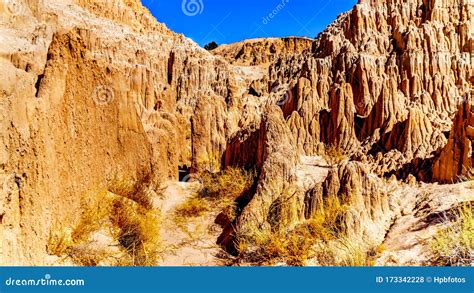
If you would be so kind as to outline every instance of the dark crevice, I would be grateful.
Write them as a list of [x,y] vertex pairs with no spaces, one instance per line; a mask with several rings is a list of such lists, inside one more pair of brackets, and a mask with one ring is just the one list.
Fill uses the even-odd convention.
[[168,61],[168,84],[170,84],[171,86],[173,79],[173,70],[175,59],[175,53],[173,52],[171,52]]
[[261,93],[260,95],[253,87],[250,87],[248,91],[248,94],[251,95],[258,97],[261,97]]
[[394,125],[393,129],[389,132],[382,134],[380,140],[374,144],[368,154],[371,155],[375,155],[380,152],[384,154],[394,149],[400,150],[400,144],[403,138],[402,134],[404,134],[407,126],[408,126],[409,120],[405,120]]
[[187,182],[187,180],[189,177],[191,173],[191,168],[186,165],[183,165],[178,167],[179,181],[182,182]]
[[35,86],[36,90],[35,95],[35,97],[38,97],[39,93],[40,86],[43,79],[45,75],[43,74],[45,73],[38,75],[37,82],[36,80]]
[[246,190],[235,200],[236,210],[236,216],[234,220],[230,221],[227,216],[223,213],[219,214],[215,219],[215,223],[221,226],[223,230],[217,240],[217,244],[221,246],[226,252],[236,257],[239,253],[237,247],[238,246],[236,228],[241,215],[247,205],[251,202],[253,198],[256,193],[258,184],[258,176],[256,176],[254,182],[250,188]]

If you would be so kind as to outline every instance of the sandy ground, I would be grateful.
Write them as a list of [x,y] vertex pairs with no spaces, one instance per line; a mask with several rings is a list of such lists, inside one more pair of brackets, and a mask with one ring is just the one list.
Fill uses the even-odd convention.
[[323,182],[326,178],[330,169],[326,162],[322,157],[316,156],[302,156],[296,172],[297,176],[297,183],[298,185],[307,189],[317,183]]
[[162,199],[158,199],[156,203],[161,212],[162,217],[160,234],[162,251],[162,258],[157,265],[162,266],[212,266],[221,265],[220,259],[216,256],[222,252],[216,241],[221,231],[220,227],[213,223],[218,211],[212,210],[201,217],[195,218],[188,218],[185,223],[177,223],[174,216],[175,210],[183,203],[192,196],[200,189],[200,182],[187,183],[179,182],[169,182],[164,190]]
[[399,191],[402,195],[400,213],[394,221],[386,236],[383,244],[385,250],[377,260],[376,265],[389,266],[403,266],[418,265],[426,262],[432,258],[430,251],[430,241],[440,227],[444,227],[449,223],[447,215],[465,202],[474,202],[474,181],[450,185],[422,184],[412,187],[404,185]]
[[[221,231],[221,229],[214,221],[219,211],[211,208],[210,212],[198,218],[188,218],[186,223],[177,223],[174,216],[176,208],[190,198],[200,189],[200,182],[189,183],[177,182],[169,182],[166,186],[163,193],[163,197],[156,200],[155,205],[160,210],[162,215],[161,230],[160,234],[162,250],[162,258],[158,265],[161,266],[209,266],[224,265],[224,260],[218,257],[224,252],[216,245],[216,241]],[[319,157],[302,157],[301,162],[297,169],[298,183],[301,187],[324,181],[326,177],[329,169],[323,159]]]
[[[414,185],[396,182],[389,186],[387,181],[387,188],[391,188],[393,195],[393,204],[399,207],[391,226],[386,235],[383,244],[384,250],[377,259],[375,264],[381,266],[405,266],[422,264],[431,258],[429,246],[429,241],[440,227],[446,224],[446,213],[454,209],[464,202],[474,202],[474,182],[469,182],[449,185],[427,184],[418,183]],[[210,211],[200,217],[181,219],[181,222],[176,220],[175,215],[176,209],[199,191],[201,187],[201,182],[168,182],[165,186],[161,195],[155,198],[154,205],[161,212],[160,236],[161,258],[157,266],[220,266],[228,264],[228,259],[223,251],[215,242],[222,231],[221,227],[213,222],[221,210],[210,206]],[[322,157],[301,157],[300,163],[297,167],[297,184],[302,188],[307,189],[317,183],[323,182],[327,176],[330,169]],[[99,237],[94,237],[95,245],[113,247],[117,245],[113,240],[102,235],[103,231],[96,233]],[[75,265],[70,259],[50,256],[47,261],[48,265]]]

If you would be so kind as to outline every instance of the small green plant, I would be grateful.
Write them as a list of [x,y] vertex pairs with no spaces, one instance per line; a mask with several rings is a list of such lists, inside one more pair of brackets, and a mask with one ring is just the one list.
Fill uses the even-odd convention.
[[441,266],[472,266],[474,263],[474,227],[473,208],[471,203],[466,203],[457,210],[455,214],[455,221],[445,220],[446,227],[442,228],[438,230],[430,244],[434,258],[434,264]]

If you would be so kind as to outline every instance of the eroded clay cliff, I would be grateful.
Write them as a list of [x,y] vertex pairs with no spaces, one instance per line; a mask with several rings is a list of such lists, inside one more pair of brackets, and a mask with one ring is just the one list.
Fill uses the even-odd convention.
[[[469,172],[473,164],[473,117],[471,92],[473,87],[473,5],[470,1],[438,0],[385,1],[362,0],[349,12],[343,14],[315,40],[304,38],[260,39],[222,46],[209,53],[184,36],[174,33],[156,21],[138,0],[99,0],[41,1],[0,2],[1,63],[0,94],[0,182],[5,182],[0,190],[0,216],[1,264],[45,264],[47,235],[56,224],[68,225],[79,218],[81,198],[93,196],[99,190],[109,188],[115,178],[139,181],[145,177],[149,189],[156,190],[160,181],[177,180],[179,166],[191,167],[191,172],[216,171],[231,166],[255,170],[258,178],[252,193],[247,196],[235,221],[224,230],[219,241],[226,247],[236,234],[247,229],[290,229],[310,216],[326,197],[336,197],[351,207],[345,221],[347,235],[376,243],[383,241],[387,230],[400,211],[400,198],[386,191],[383,176],[395,174],[404,179],[411,175],[427,182],[452,182]],[[301,185],[298,170],[301,156],[327,155],[329,149],[335,149],[347,158],[319,181]]]

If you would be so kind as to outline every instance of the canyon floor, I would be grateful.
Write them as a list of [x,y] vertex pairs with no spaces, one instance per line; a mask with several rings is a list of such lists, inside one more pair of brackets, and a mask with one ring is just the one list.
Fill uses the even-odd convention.
[[[438,229],[449,222],[449,214],[464,203],[474,202],[474,181],[456,184],[446,185],[418,183],[404,183],[393,180],[385,182],[383,188],[387,189],[397,201],[403,202],[392,222],[382,243],[384,249],[377,257],[374,264],[380,266],[407,266],[419,264],[428,264],[432,256],[429,242]],[[156,204],[162,215],[160,235],[161,239],[160,246],[163,247],[158,265],[163,266],[216,266],[236,264],[241,265],[253,265],[249,263],[236,263],[234,258],[225,252],[216,244],[216,240],[221,232],[221,227],[214,222],[220,210],[215,208],[201,216],[189,218],[180,222],[176,220],[176,209],[197,193],[201,187],[201,182],[171,182],[166,183],[161,197],[156,199]],[[297,166],[298,183],[302,188],[324,182],[331,168],[323,158],[318,156],[307,156],[301,158],[301,162]],[[318,265],[317,261],[308,260],[308,265]]]
[[220,232],[220,227],[214,222],[220,210],[210,211],[199,217],[189,218],[179,222],[176,218],[176,209],[196,194],[201,186],[199,182],[190,183],[174,182],[169,182],[164,189],[162,198],[158,200],[161,204],[159,204],[162,218],[161,223],[160,237],[161,241],[160,245],[163,249],[161,258],[157,264],[161,266],[211,266],[222,265],[222,260],[216,256],[223,253],[220,248],[215,242]]

